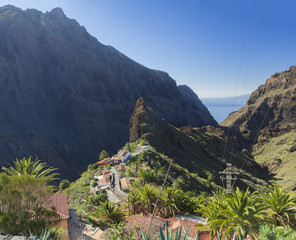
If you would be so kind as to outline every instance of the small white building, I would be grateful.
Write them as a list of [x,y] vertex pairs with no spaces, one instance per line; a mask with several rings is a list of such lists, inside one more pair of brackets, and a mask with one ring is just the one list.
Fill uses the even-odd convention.
[[148,145],[144,145],[143,147],[142,145],[140,149],[143,150],[150,150],[150,147]]
[[117,157],[118,157],[122,158],[121,162],[124,163],[129,159],[131,155],[128,151],[122,150],[121,149],[118,153]]

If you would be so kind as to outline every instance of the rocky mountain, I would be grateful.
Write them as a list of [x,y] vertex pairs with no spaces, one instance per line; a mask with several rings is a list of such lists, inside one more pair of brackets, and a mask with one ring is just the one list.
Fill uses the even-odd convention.
[[229,115],[220,125],[230,128],[234,132],[239,125],[237,137],[240,141],[240,146],[247,149],[261,165],[266,167],[274,175],[276,180],[281,184],[290,189],[296,189],[296,180],[292,171],[295,167],[296,151],[296,71],[296,67],[292,66],[288,71],[277,73],[272,76],[262,85],[255,91],[251,95],[245,106],[239,110]]
[[58,168],[68,178],[76,177],[87,164],[95,161],[100,151],[104,149],[113,153],[128,140],[129,118],[132,113],[135,101],[140,97],[144,97],[148,104],[154,108],[157,116],[177,126],[189,125],[200,126],[217,124],[206,108],[191,89],[185,86],[177,86],[176,82],[165,72],[149,69],[130,59],[112,47],[101,44],[73,19],[68,19],[60,8],[44,13],[31,9],[25,11],[9,5],[0,8],[0,150],[1,156],[0,165],[21,157],[30,155],[37,156],[42,160]]
[[[267,171],[258,164],[251,158],[247,158],[243,153],[233,148],[233,139],[230,138],[226,143],[227,137],[223,129],[210,126],[206,126],[199,128],[188,126],[179,129],[170,124],[164,119],[160,120],[156,115],[151,108],[148,107],[142,98],[138,99],[132,116],[130,119],[130,142],[145,141],[154,148],[156,152],[166,156],[171,164],[176,165],[174,169],[185,169],[184,173],[180,173],[175,176],[187,176],[189,182],[193,185],[203,190],[209,189],[213,180],[208,181],[210,174],[213,174],[215,184],[221,185],[219,171],[226,169],[226,162],[223,158],[227,160],[228,163],[232,163],[234,167],[240,174],[237,184],[242,187],[250,186],[256,189],[256,184],[263,184],[265,180],[269,178]],[[168,166],[167,162],[161,164]],[[240,169],[244,164],[244,170]]]

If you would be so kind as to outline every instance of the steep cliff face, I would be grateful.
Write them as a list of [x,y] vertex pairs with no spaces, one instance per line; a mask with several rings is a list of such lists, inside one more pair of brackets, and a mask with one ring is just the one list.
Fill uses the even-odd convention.
[[114,152],[128,140],[129,118],[133,110],[134,103],[141,95],[154,108],[158,117],[164,117],[171,123],[180,126],[191,124],[196,126],[216,124],[215,120],[210,115],[194,93],[189,96],[179,89],[175,82],[167,73],[149,69],[133,61],[112,47],[101,44],[73,19],[68,19],[60,8],[45,13],[30,9],[25,11],[11,6],[0,7],[0,148],[1,156],[0,165],[16,158],[31,155],[36,156],[54,166],[69,177],[75,177],[88,164],[95,161],[100,150],[104,149]]
[[249,143],[253,142],[257,134],[259,129],[262,129],[262,134],[266,134],[275,135],[281,132],[288,131],[292,128],[296,128],[296,123],[295,119],[296,113],[296,67],[292,66],[289,70],[281,73],[276,73],[267,80],[265,84],[260,86],[257,90],[252,93],[249,99],[244,107],[235,112],[230,114],[220,125],[235,128],[239,125],[240,132]]
[[[134,142],[138,140],[143,140],[148,141],[151,146],[158,152],[165,155],[174,160],[175,163],[188,170],[189,173],[197,173],[199,177],[207,178],[207,173],[213,173],[216,180],[216,184],[220,184],[219,171],[225,168],[226,162],[221,159],[225,158],[228,163],[232,163],[241,174],[238,185],[242,187],[250,186],[253,187],[257,184],[261,184],[261,179],[268,179],[268,172],[251,159],[248,158],[242,153],[233,148],[233,141],[229,138],[227,142],[225,140],[227,137],[225,133],[221,128],[217,128],[210,126],[199,128],[194,128],[189,126],[179,129],[168,123],[163,119],[159,120],[152,109],[147,106],[141,97],[137,102],[132,116],[130,119],[130,142]],[[205,184],[204,182],[194,183],[194,179],[189,179],[195,184]]]
[[[233,130],[239,125],[238,139],[242,142],[240,144],[242,148],[247,148],[255,158],[255,160],[270,171],[282,185],[290,189],[296,189],[294,174],[292,170],[295,164],[296,152],[292,151],[296,141],[296,67],[292,66],[289,70],[275,74],[268,79],[265,84],[261,86],[255,91],[251,95],[245,106],[239,110],[229,115],[227,119],[220,124],[223,126],[229,127]],[[253,148],[250,149],[253,143]]]

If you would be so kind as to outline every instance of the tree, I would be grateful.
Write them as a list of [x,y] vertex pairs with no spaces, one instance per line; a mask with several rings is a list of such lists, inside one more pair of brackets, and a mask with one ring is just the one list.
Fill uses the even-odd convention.
[[47,180],[46,178],[36,178],[36,175],[22,174],[18,175],[16,174],[8,176],[6,173],[0,173],[0,180],[0,232],[4,232],[15,235],[21,235],[27,233],[31,228],[39,232],[43,229],[51,224],[52,220],[57,218],[57,213],[52,209],[47,208],[43,205],[53,192],[52,186],[46,186]]
[[145,184],[140,190],[141,196],[140,194],[140,198],[147,211],[151,213],[153,210],[152,208],[152,204],[155,203],[155,202],[157,198],[157,190],[152,186],[148,184]]
[[163,192],[161,199],[161,211],[163,211],[163,214],[165,218],[167,218],[174,215],[179,212],[176,199],[178,193],[176,192],[179,191],[171,187],[166,187]]
[[99,160],[101,160],[105,158],[108,158],[109,156],[108,152],[106,150],[102,150],[99,156]]
[[51,167],[45,163],[41,163],[39,159],[37,158],[33,161],[31,161],[31,157],[27,158],[24,158],[20,160],[18,158],[10,168],[2,167],[2,169],[6,174],[10,176],[15,175],[30,175],[35,177],[36,178],[41,179],[41,178],[45,179],[47,183],[57,179],[57,178],[54,177],[58,175],[58,173],[53,173],[58,169],[56,168]]
[[124,220],[124,214],[120,209],[118,206],[111,202],[105,201],[106,202],[101,202],[99,206],[95,208],[95,212],[91,214],[97,221],[103,220],[106,223],[112,224],[113,223],[118,223]]
[[133,162],[133,164],[134,168],[135,166],[136,176],[138,176],[138,171],[140,164],[141,166],[141,161],[139,157]]
[[249,189],[242,191],[237,187],[235,191],[233,191],[233,196],[230,195],[229,197],[225,199],[225,207],[226,208],[222,209],[223,217],[219,219],[219,217],[216,221],[217,224],[220,224],[220,231],[223,231],[223,237],[232,236],[236,234],[240,239],[245,239],[248,235],[252,235],[255,239],[259,224],[263,222],[263,207],[255,196],[256,192],[250,193]]
[[65,179],[61,181],[59,186],[59,190],[62,191],[66,189],[70,186],[70,181],[67,179]]
[[206,217],[207,225],[206,227],[199,227],[202,229],[206,228],[210,230],[211,238],[212,239],[220,229],[220,225],[219,221],[222,219],[225,219],[225,217],[222,211],[222,210],[226,208],[225,200],[226,198],[225,194],[222,198],[222,192],[218,190],[213,196],[209,198],[207,202],[206,202],[199,207],[201,208],[196,210],[196,211],[201,212],[204,217]]
[[296,207],[295,203],[296,199],[292,196],[292,192],[287,192],[284,188],[280,187],[277,185],[270,187],[268,191],[263,191],[261,194],[260,200],[262,204],[266,207],[266,211],[269,218],[270,217],[272,221],[275,226],[290,226],[294,228],[295,228],[295,221],[292,216],[295,216],[296,211],[295,208]]
[[128,198],[128,203],[130,208],[131,206],[132,210],[133,214],[134,214],[138,213],[140,209],[139,209],[141,205],[140,196],[140,194],[138,190],[134,188],[133,187],[132,191],[130,191]]

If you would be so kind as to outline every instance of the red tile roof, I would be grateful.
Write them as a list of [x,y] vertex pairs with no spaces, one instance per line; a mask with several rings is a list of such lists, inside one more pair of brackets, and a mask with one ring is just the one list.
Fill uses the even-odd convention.
[[102,185],[106,184],[110,184],[111,183],[111,179],[110,176],[104,175],[103,179],[100,180],[100,184]]
[[100,172],[104,175],[110,173],[110,171],[108,170],[103,170]]
[[44,206],[46,206],[50,208],[53,208],[53,206],[59,215],[60,215],[61,219],[69,219],[69,213],[67,201],[67,195],[65,194],[52,194],[44,204]]
[[102,165],[106,164],[104,165],[106,165],[112,162],[111,158],[106,158],[98,162],[97,163],[97,164]]
[[[210,231],[201,231],[200,229],[199,234],[199,240],[211,240],[210,233]],[[214,235],[213,240],[217,240],[217,237],[215,236]]]
[[129,179],[125,177],[121,179],[120,180],[121,188],[123,191],[129,189],[129,188],[131,184]]
[[110,172],[103,175],[105,177],[111,177],[112,175]]

